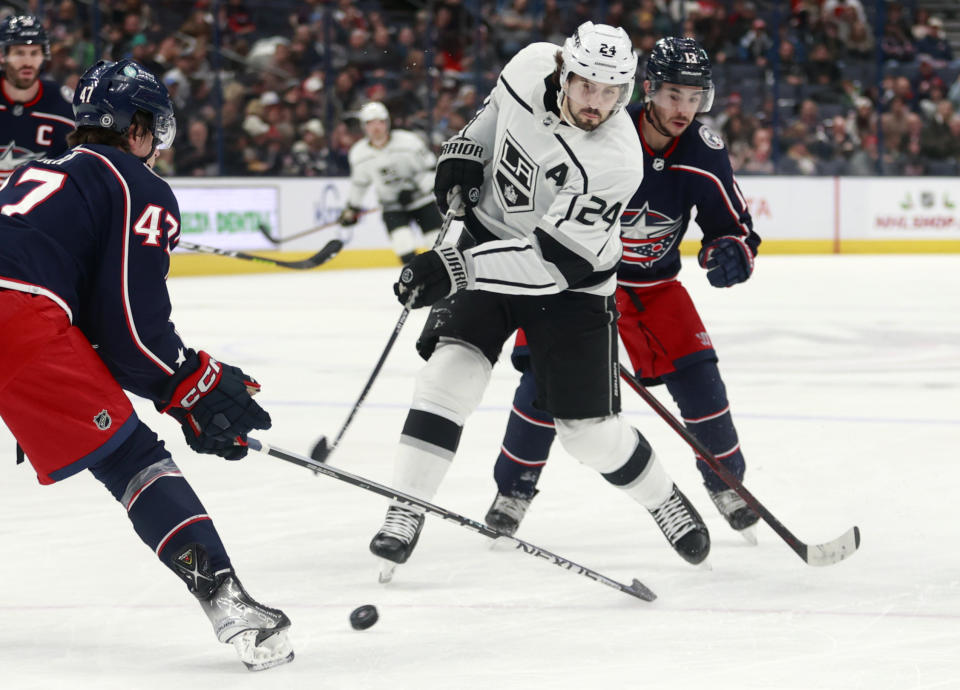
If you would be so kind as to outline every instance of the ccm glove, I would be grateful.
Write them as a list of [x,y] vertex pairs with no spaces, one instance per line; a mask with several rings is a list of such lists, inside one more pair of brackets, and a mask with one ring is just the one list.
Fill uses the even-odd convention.
[[338,218],[338,223],[345,227],[353,225],[357,223],[359,218],[359,209],[349,205],[346,205]]
[[411,189],[402,189],[398,194],[397,199],[399,204],[405,209],[414,201],[415,191]]
[[260,390],[260,384],[237,367],[222,364],[203,351],[197,352],[191,350],[185,362],[168,383],[163,401],[156,404],[159,410],[169,414],[180,422],[187,444],[196,452],[214,454],[229,460],[238,460],[247,454],[247,434],[253,429],[268,429],[272,426],[269,414],[251,398]]
[[484,176],[483,168],[484,150],[482,144],[467,138],[456,138],[443,143],[437,165],[434,184],[434,195],[440,211],[445,214],[458,196],[464,204],[460,207],[475,207],[479,202]]
[[708,244],[701,249],[698,256],[699,264],[706,269],[709,282],[715,287],[728,287],[746,281],[752,273],[754,264],[754,254],[746,242],[739,238],[730,236],[725,236],[717,239]]
[[397,283],[394,284],[394,291],[400,303],[411,309],[429,306],[459,290],[465,289],[469,283],[463,254],[453,245],[444,245],[440,247],[416,256],[404,266]]

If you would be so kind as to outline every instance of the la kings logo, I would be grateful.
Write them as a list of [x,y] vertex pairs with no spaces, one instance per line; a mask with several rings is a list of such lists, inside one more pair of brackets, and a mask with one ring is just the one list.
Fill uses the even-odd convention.
[[506,131],[494,172],[495,189],[506,212],[524,212],[533,210],[536,180],[539,173],[539,166],[520,146],[508,131]]

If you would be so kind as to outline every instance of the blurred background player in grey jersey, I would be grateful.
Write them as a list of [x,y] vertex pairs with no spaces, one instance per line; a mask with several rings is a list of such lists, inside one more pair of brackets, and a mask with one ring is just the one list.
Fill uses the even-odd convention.
[[[648,60],[644,84],[644,101],[627,107],[643,147],[644,175],[640,186],[620,220],[624,254],[618,273],[617,301],[619,334],[637,375],[646,386],[664,383],[680,410],[686,427],[739,479],[744,479],[745,463],[711,340],[689,295],[677,277],[681,267],[679,247],[696,207],[696,221],[704,234],[699,259],[712,286],[726,288],[749,279],[760,240],[733,174],[727,150],[719,136],[695,119],[697,114],[709,111],[714,97],[710,58],[694,38],[669,37],[658,40]],[[555,434],[553,418],[534,404],[535,384],[525,339],[521,333],[513,354],[514,365],[523,372],[494,472],[499,491],[486,517],[487,524],[510,534],[515,533],[532,500]],[[702,459],[696,461],[709,496],[730,526],[751,542],[758,517],[733,490],[728,488]]]
[[[381,102],[368,102],[360,109],[359,118],[367,135],[351,147],[349,155],[351,185],[347,204],[339,218],[340,224],[346,227],[354,224],[359,220],[361,205],[369,187],[373,186],[382,209],[382,218],[390,238],[391,246],[404,265],[413,258],[421,244],[432,248],[443,220],[434,203],[432,191],[436,158],[419,136],[407,130],[391,129],[389,112]],[[422,243],[411,226],[411,221],[415,221],[423,235]]]

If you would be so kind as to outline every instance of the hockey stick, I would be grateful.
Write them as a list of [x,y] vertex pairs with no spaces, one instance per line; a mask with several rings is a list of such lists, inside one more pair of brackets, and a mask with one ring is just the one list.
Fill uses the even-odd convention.
[[[276,245],[286,242],[336,226],[341,224],[338,220],[332,222],[312,227],[308,229],[292,235],[288,237],[276,238],[271,235],[269,229],[265,223],[258,223],[257,227],[267,240]],[[377,207],[370,209],[362,210],[358,212],[358,218],[370,213],[381,210]]]
[[621,376],[660,417],[683,438],[686,443],[703,459],[720,478],[744,500],[809,566],[823,566],[835,564],[854,554],[860,546],[860,531],[856,525],[840,536],[826,543],[809,545],[800,540],[794,535],[757,499],[746,488],[691,432],[664,407],[662,403],[639,382],[632,374],[621,368]]
[[[336,449],[357,412],[370,390],[399,335],[405,323],[410,312],[410,307],[405,305],[391,335],[372,372],[353,407],[347,417],[332,444],[328,445],[326,436],[321,436],[311,451],[310,457],[320,462],[324,462],[331,453]],[[438,246],[443,241],[451,223],[459,210],[452,205],[445,215],[434,246]]]
[[257,262],[269,265],[298,270],[312,269],[328,261],[336,256],[343,247],[343,242],[339,239],[333,239],[326,243],[323,248],[313,255],[305,259],[296,261],[286,261],[250,254],[240,251],[223,249],[184,241],[180,241],[178,246],[199,253],[213,254]]
[[260,441],[247,437],[249,449],[310,469],[315,473],[325,475],[375,493],[392,500],[417,508],[495,540],[500,538],[513,544],[515,549],[532,556],[546,560],[559,567],[598,582],[645,601],[654,601],[657,595],[635,578],[630,585],[625,585],[584,566],[578,564],[533,544],[502,533],[472,519],[365,478],[283,449],[272,447]]

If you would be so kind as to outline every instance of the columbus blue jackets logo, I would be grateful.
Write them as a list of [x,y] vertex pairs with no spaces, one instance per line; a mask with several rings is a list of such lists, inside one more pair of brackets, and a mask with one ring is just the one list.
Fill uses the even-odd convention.
[[681,233],[682,219],[675,219],[649,208],[649,203],[645,202],[641,209],[626,209],[621,218],[621,236],[623,247],[622,262],[642,268],[648,268],[671,250],[678,240]]
[[17,167],[22,164],[42,157],[43,152],[35,152],[17,145],[14,141],[10,141],[6,146],[0,145],[0,180],[6,177]]
[[533,210],[536,180],[539,173],[539,167],[507,131],[494,170],[495,189],[506,212],[523,212]]

